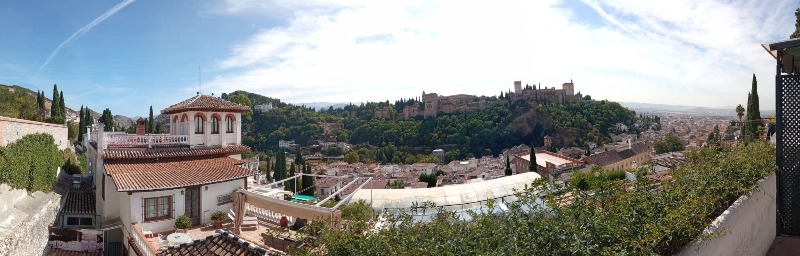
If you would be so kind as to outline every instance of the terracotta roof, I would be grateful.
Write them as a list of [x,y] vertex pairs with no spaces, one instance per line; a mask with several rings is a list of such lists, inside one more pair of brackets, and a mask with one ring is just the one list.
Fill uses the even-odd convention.
[[612,151],[608,151],[593,155],[587,157],[588,161],[590,164],[594,164],[602,166],[606,166],[621,161],[622,159],[617,151],[611,150]]
[[96,210],[95,207],[95,203],[96,199],[94,191],[70,191],[67,195],[64,206],[62,209],[63,213],[82,214],[89,214],[94,215]]
[[73,251],[69,251],[61,249],[53,248],[48,251],[46,255],[49,256],[98,256],[102,255],[102,252],[93,252]]
[[195,148],[177,148],[163,149],[159,148],[147,149],[108,149],[104,151],[103,156],[105,160],[138,160],[182,158],[195,157],[222,156],[227,156],[250,151],[250,148],[244,145],[230,145],[228,146],[218,146]]
[[113,161],[105,163],[105,170],[111,177],[115,183],[118,191],[140,191],[175,188],[206,184],[239,179],[253,175],[253,171],[240,167],[243,162],[229,157],[212,158],[174,161]]
[[247,255],[266,255],[267,251],[226,232],[222,232],[200,239],[193,241],[193,242],[172,247],[158,253],[157,255],[163,256],[200,255],[232,256]]
[[634,143],[631,145],[631,149],[637,154],[646,153],[651,152],[650,147],[647,143],[643,142],[636,142],[638,143]]
[[620,158],[625,159],[633,157],[637,154],[634,150],[630,149],[626,149],[626,150],[619,151],[618,153],[620,157]]
[[198,95],[161,110],[161,114],[170,114],[188,111],[211,111],[242,112],[249,111],[250,108],[242,105],[209,95]]
[[319,188],[329,188],[333,187],[337,184],[339,184],[342,182],[341,179],[337,178],[325,177],[326,178],[322,178],[318,179],[315,183],[315,186]]

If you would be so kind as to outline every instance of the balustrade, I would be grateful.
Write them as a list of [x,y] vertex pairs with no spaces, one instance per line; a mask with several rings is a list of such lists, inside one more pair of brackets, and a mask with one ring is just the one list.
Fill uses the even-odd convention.
[[142,253],[142,255],[149,256],[153,256],[157,255],[158,251],[153,245],[148,242],[138,225],[133,225],[132,227],[133,229],[130,235],[132,243],[132,245],[138,247],[138,252]]
[[114,147],[144,147],[156,145],[165,145],[188,144],[188,135],[153,134],[142,135],[128,134],[106,134],[104,138],[105,144]]

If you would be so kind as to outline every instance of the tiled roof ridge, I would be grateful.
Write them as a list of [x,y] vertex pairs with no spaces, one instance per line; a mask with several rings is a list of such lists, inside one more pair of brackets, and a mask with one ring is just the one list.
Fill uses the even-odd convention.
[[126,149],[107,149],[103,154],[104,159],[109,160],[129,160],[134,159],[138,160],[151,159],[164,159],[179,158],[228,155],[237,154],[250,151],[249,147],[245,145],[231,145],[227,146],[217,146],[197,148],[190,148],[168,149],[159,148],[155,149],[136,150]]
[[[191,241],[193,242],[168,247],[157,255],[182,255],[180,250],[189,248],[190,247],[203,246],[199,243],[212,243],[216,245],[220,245],[212,240],[217,239],[221,239],[247,247],[247,251],[251,254],[260,255],[267,255],[267,249],[260,247],[255,244],[242,239],[236,235],[220,229],[214,234],[198,239]],[[230,253],[229,248],[225,248],[218,252],[222,253]],[[176,254],[169,253],[174,251]],[[241,253],[243,251],[237,251]]]

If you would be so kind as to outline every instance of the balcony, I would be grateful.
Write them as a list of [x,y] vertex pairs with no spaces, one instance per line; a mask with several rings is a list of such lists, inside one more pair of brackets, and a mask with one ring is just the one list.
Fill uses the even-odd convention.
[[188,146],[188,135],[154,134],[139,135],[131,134],[107,134],[104,136],[105,144],[110,148],[126,148],[159,147],[179,146],[184,145]]
[[[274,253],[279,253],[289,247],[299,237],[298,233],[289,229],[285,229],[273,224],[263,222],[259,222],[258,228],[252,229],[243,229],[241,233],[236,236],[254,245],[265,249]],[[130,235],[129,244],[138,255],[145,256],[154,256],[169,246],[178,246],[175,244],[166,245],[161,243],[159,235],[165,238],[170,234],[174,233],[176,230],[168,230],[161,232],[154,232],[147,238],[139,225],[133,225],[133,230]],[[186,230],[193,240],[197,240],[210,237],[216,233],[223,231],[232,232],[234,228],[232,221],[224,221],[219,229],[213,225],[197,226],[192,227]]]

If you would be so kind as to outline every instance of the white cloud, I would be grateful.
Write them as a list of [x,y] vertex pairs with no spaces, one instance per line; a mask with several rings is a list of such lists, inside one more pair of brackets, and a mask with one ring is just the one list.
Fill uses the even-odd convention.
[[558,1],[479,2],[475,1],[380,1],[332,3],[313,1],[232,1],[226,10],[233,13],[280,7],[291,12],[285,25],[258,32],[249,39],[232,46],[230,56],[218,61],[219,74],[203,85],[216,92],[228,92],[234,89],[242,89],[293,102],[332,101],[336,102],[379,101],[418,96],[423,91],[445,94],[464,93],[494,95],[511,87],[513,80],[559,87],[561,83],[574,79],[578,90],[598,98],[627,101],[708,106],[732,106],[745,103],[752,73],[759,76],[762,109],[774,109],[773,61],[758,44],[788,37],[793,19],[790,2],[745,1],[730,3],[719,1],[660,1],[613,0],[600,2],[585,0],[586,4],[606,23],[591,24]]

